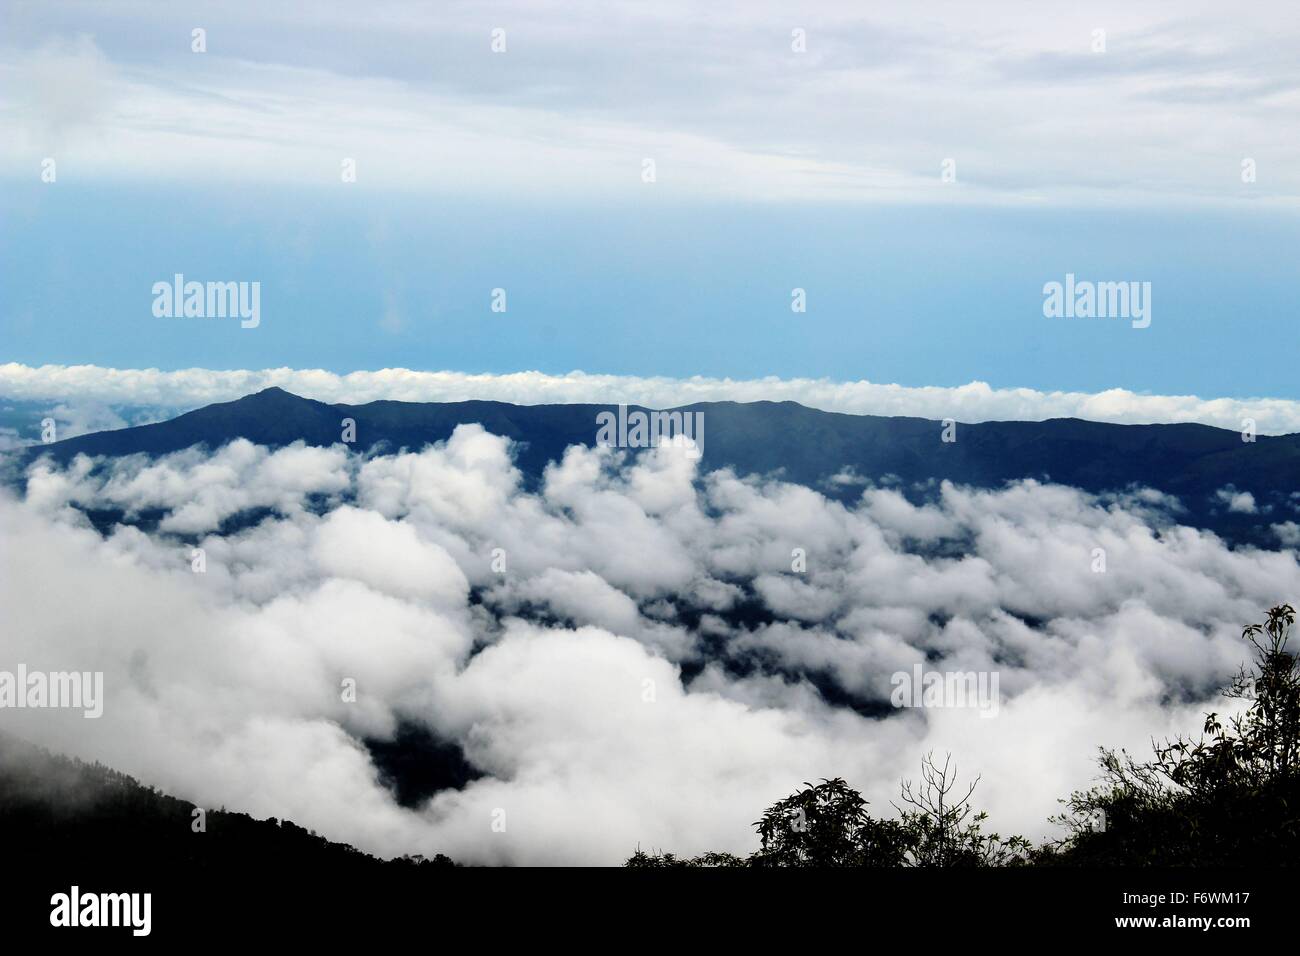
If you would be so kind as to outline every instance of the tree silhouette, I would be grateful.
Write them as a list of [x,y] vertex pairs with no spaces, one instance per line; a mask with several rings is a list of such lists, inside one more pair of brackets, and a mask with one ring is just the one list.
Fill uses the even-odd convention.
[[771,806],[754,825],[760,837],[762,847],[750,860],[754,866],[804,867],[895,866],[903,864],[909,838],[898,822],[873,819],[867,812],[867,801],[841,778],[834,778],[815,785],[805,783],[804,788]]
[[978,780],[957,800],[950,799],[956,785],[956,772],[949,757],[940,769],[928,753],[922,761],[922,786],[902,783],[902,800],[911,807],[894,820],[876,819],[867,812],[868,802],[842,778],[825,779],[817,785],[806,783],[802,789],[770,806],[754,825],[762,842],[759,850],[743,859],[730,854],[708,853],[692,858],[680,858],[670,853],[646,853],[638,849],[625,865],[638,868],[660,867],[733,866],[810,868],[841,867],[948,867],[1001,866],[1023,861],[1031,847],[1021,836],[1004,840],[997,834],[983,834],[981,826],[987,814],[974,812],[970,800]]
[[1207,714],[1200,738],[1153,742],[1154,759],[1140,763],[1123,750],[1099,748],[1100,784],[1069,796],[1064,813],[1050,819],[1067,830],[1063,838],[1034,849],[1025,838],[982,832],[987,814],[975,811],[971,801],[980,778],[961,789],[949,753],[940,766],[930,752],[922,758],[920,784],[903,781],[897,820],[873,819],[861,794],[839,777],[809,785],[771,806],[755,824],[762,847],[748,858],[714,853],[682,859],[669,854],[636,852],[627,866],[926,867],[973,867],[1025,865],[1294,865],[1300,854],[1300,663],[1288,644],[1297,612],[1286,604],[1269,609],[1263,622],[1246,626],[1241,633],[1253,654],[1222,695],[1246,703],[1244,709],[1225,720],[1216,713]]
[[1013,836],[1004,840],[998,833],[984,834],[981,827],[988,816],[984,811],[975,812],[970,801],[980,778],[976,778],[957,799],[956,768],[951,766],[951,754],[946,754],[942,767],[937,765],[932,752],[923,756],[921,768],[922,788],[905,781],[901,785],[901,798],[911,809],[895,806],[902,815],[902,827],[908,836],[906,865],[921,867],[958,867],[1003,866],[1024,861],[1033,847],[1023,837]]
[[1288,643],[1296,612],[1289,604],[1270,608],[1263,623],[1246,626],[1241,634],[1254,653],[1222,695],[1247,702],[1245,710],[1225,721],[1216,713],[1207,714],[1199,739],[1181,738],[1153,745],[1154,759],[1138,763],[1126,751],[1100,750],[1101,783],[1066,800],[1067,812],[1053,819],[1067,828],[1067,837],[1039,853],[1040,861],[1096,864],[1207,865],[1293,864],[1300,839],[1300,673]]

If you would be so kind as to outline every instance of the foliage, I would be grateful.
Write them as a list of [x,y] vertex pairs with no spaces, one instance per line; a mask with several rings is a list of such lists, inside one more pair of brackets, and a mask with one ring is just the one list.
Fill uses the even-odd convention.
[[982,832],[988,815],[974,810],[971,802],[978,779],[961,791],[949,755],[940,766],[929,753],[922,760],[920,785],[903,782],[897,819],[876,819],[868,813],[866,800],[840,777],[809,785],[771,806],[755,824],[761,848],[745,860],[728,854],[709,854],[687,859],[638,851],[626,864],[639,867],[714,866],[803,867],[1000,867],[1018,865],[1153,865],[1158,866],[1293,865],[1300,856],[1300,663],[1288,644],[1296,613],[1289,604],[1270,608],[1264,621],[1242,629],[1253,656],[1222,694],[1246,705],[1227,719],[1214,712],[1206,716],[1201,737],[1153,743],[1153,759],[1140,762],[1125,751],[1099,748],[1100,783],[1070,796],[1064,813],[1050,819],[1066,829],[1063,838],[1036,848],[1023,838]]
[[808,784],[801,790],[770,807],[754,825],[761,839],[761,848],[751,859],[751,865],[797,867],[882,866],[900,865],[906,851],[906,835],[898,822],[875,820],[866,812],[867,802],[840,777],[816,785]]
[[646,869],[715,868],[743,867],[747,864],[745,860],[728,853],[709,852],[692,858],[678,858],[672,854],[646,853],[639,848],[624,864],[627,868]]
[[950,799],[957,780],[948,757],[940,768],[928,754],[922,763],[922,786],[918,789],[910,783],[902,784],[902,798],[909,807],[897,820],[871,817],[867,801],[842,778],[827,779],[818,784],[805,783],[802,789],[772,805],[754,825],[760,839],[760,849],[744,860],[730,854],[708,853],[692,858],[679,858],[670,853],[647,854],[639,849],[624,865],[636,868],[712,867],[966,867],[1010,865],[1023,859],[1030,849],[1028,842],[1017,836],[1004,840],[997,834],[983,834],[981,827],[986,814],[973,812],[970,802],[974,783],[960,800]]
[[956,786],[956,768],[950,769],[951,756],[946,757],[942,768],[936,764],[932,754],[926,754],[921,767],[923,787],[917,791],[910,782],[902,784],[902,799],[911,809],[900,809],[903,829],[909,836],[907,865],[918,867],[962,867],[1005,866],[1023,862],[1033,847],[1020,835],[1003,839],[998,833],[984,834],[981,827],[988,816],[984,811],[974,812],[970,802],[979,778],[972,782],[959,799],[952,799]]
[[1125,751],[1100,750],[1101,783],[1088,790],[1074,793],[1066,802],[1067,811],[1054,820],[1067,828],[1067,837],[1039,853],[1039,861],[1103,865],[1280,865],[1293,863],[1300,844],[1300,678],[1296,657],[1287,647],[1296,612],[1289,604],[1271,608],[1262,624],[1247,625],[1242,635],[1253,651],[1253,659],[1223,692],[1225,697],[1247,702],[1244,711],[1224,721],[1217,713],[1207,714],[1201,737],[1153,744],[1154,759],[1140,763]]

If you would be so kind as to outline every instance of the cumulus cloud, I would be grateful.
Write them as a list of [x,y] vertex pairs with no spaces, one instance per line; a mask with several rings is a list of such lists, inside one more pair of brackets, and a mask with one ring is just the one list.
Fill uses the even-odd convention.
[[1239,491],[1231,487],[1227,487],[1218,490],[1215,497],[1227,506],[1228,512],[1242,514],[1254,514],[1258,511],[1254,495],[1249,492]]
[[[925,386],[770,377],[752,380],[619,376],[574,371],[560,376],[531,371],[503,374],[419,371],[397,368],[339,374],[317,369],[212,370],[195,368],[174,371],[57,365],[29,366],[13,362],[0,364],[0,396],[28,400],[60,400],[66,404],[132,405],[187,410],[214,402],[232,400],[273,385],[319,401],[358,404],[376,400],[421,401],[495,400],[523,404],[574,403],[623,403],[665,408],[706,401],[795,401],[812,408],[844,413],[955,419],[964,422],[1011,420],[1036,421],[1065,417],[1125,424],[1196,422],[1238,431],[1251,418],[1261,434],[1300,432],[1300,401],[1268,398],[1202,398],[1191,395],[1147,395],[1116,388],[1097,393],[1044,392],[1026,388],[995,388],[978,381],[955,387]],[[861,477],[844,472],[834,478],[837,484],[860,483]]]
[[1293,548],[1300,547],[1300,525],[1293,521],[1288,521],[1272,525],[1271,528],[1282,545]]
[[[215,451],[31,466],[23,498],[0,497],[0,529],[6,543],[0,593],[8,614],[4,660],[44,669],[104,670],[107,703],[98,722],[54,711],[16,711],[15,730],[38,742],[106,762],[195,801],[288,818],[377,853],[440,852],[478,863],[616,863],[638,844],[684,852],[755,847],[748,821],[805,780],[840,774],[862,788],[880,813],[926,749],[952,750],[965,771],[984,774],[978,795],[998,828],[1044,837],[1058,798],[1091,781],[1097,744],[1143,749],[1151,737],[1197,730],[1201,710],[1223,708],[1215,693],[1243,658],[1239,628],[1300,589],[1295,553],[1228,548],[1213,535],[1177,525],[1171,502],[1156,494],[1119,501],[1028,480],[991,492],[944,484],[923,498],[873,486],[848,505],[776,480],[700,470],[680,449],[660,448],[632,460],[611,448],[570,448],[534,491],[523,487],[509,440],[463,425],[445,443],[389,456],[291,446],[274,452],[240,441]],[[459,747],[481,776],[410,808],[397,804],[362,741],[391,734],[400,723],[415,723]],[[1003,697],[995,720],[966,709],[892,710],[889,677],[920,663],[929,669],[997,672]],[[85,510],[120,512],[124,522],[95,530]],[[206,572],[192,572],[192,546],[205,551]],[[339,693],[346,679],[356,681],[356,702]]]
[[156,464],[141,455],[113,467],[106,480],[95,474],[95,461],[81,456],[69,470],[54,468],[43,460],[29,473],[28,498],[38,504],[57,501],[60,505],[103,506],[121,509],[131,518],[148,509],[167,508],[168,514],[162,519],[161,530],[188,533],[218,528],[224,520],[252,508],[275,508],[288,514],[303,507],[308,496],[336,494],[346,486],[346,452],[340,447],[329,449],[307,447],[300,443],[272,452],[241,438],[226,445],[210,456],[199,448],[189,449]]

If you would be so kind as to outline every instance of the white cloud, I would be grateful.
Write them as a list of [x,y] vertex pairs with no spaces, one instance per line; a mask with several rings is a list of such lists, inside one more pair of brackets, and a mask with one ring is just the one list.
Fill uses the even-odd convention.
[[314,556],[322,572],[329,576],[352,578],[377,591],[414,600],[427,600],[439,605],[462,606],[468,595],[468,582],[450,555],[437,544],[421,540],[413,525],[405,522],[391,522],[378,513],[345,506],[334,510],[318,528],[314,548]]
[[85,505],[98,504],[121,509],[133,516],[149,508],[169,508],[169,513],[162,521],[161,530],[184,534],[216,529],[226,519],[251,508],[276,508],[288,514],[307,506],[306,496],[319,495],[327,499],[348,487],[350,459],[342,446],[326,449],[295,444],[272,451],[239,438],[210,455],[197,446],[153,462],[143,456],[113,461],[106,475],[92,475],[93,462],[83,456],[66,471],[42,462],[29,471],[27,491],[30,501],[55,507],[70,503]]
[[[1129,506],[1063,487],[1024,482],[993,492],[944,485],[923,509],[875,489],[850,508],[802,488],[719,472],[701,476],[679,450],[660,449],[631,462],[607,449],[572,448],[537,491],[523,489],[506,440],[464,425],[442,446],[365,460],[338,450],[235,448],[34,470],[27,500],[0,497],[7,658],[47,669],[105,670],[107,703],[99,722],[55,712],[17,711],[14,730],[44,744],[106,762],[189,799],[287,818],[379,853],[446,852],[466,862],[616,863],[638,844],[684,852],[755,847],[749,820],[805,780],[841,774],[862,788],[880,814],[926,748],[953,749],[964,772],[985,774],[977,795],[999,829],[1044,836],[1058,798],[1091,781],[1097,744],[1145,748],[1151,737],[1193,731],[1243,656],[1240,627],[1300,590],[1295,554],[1228,548],[1211,534],[1148,520],[1165,502],[1136,495]],[[358,738],[391,732],[398,720],[414,720],[459,745],[484,776],[413,811],[398,806],[380,783]],[[867,711],[886,703],[891,673],[923,661],[935,669],[998,671],[1003,698],[996,720],[968,711],[908,711],[876,719],[827,700],[852,700]],[[183,513],[150,532],[125,527],[102,539],[68,503]],[[236,534],[214,533],[233,510],[266,507],[276,514]],[[168,528],[201,536],[208,572],[191,573],[187,548]],[[791,547],[807,549],[808,571],[791,572]],[[1107,572],[1092,571],[1092,547],[1107,549]],[[343,679],[357,681],[357,703],[342,702]],[[495,810],[506,811],[506,833],[490,829]],[[492,569],[493,549],[504,549],[507,571]]]
[[[1300,194],[1300,164],[1289,123],[1297,102],[1296,29],[1286,4],[1272,0],[1246,19],[1210,0],[1140,6],[1107,0],[1081,10],[1066,4],[932,4],[924,15],[907,5],[863,7],[845,0],[798,11],[771,1],[701,11],[686,0],[646,5],[535,4],[514,2],[440,4],[436,13],[401,3],[375,3],[361,13],[344,4],[318,3],[297,17],[263,4],[211,4],[196,10],[45,4],[13,22],[2,87],[15,131],[0,141],[0,165],[27,176],[53,148],[84,177],[184,178],[199,175],[259,181],[338,183],[341,157],[357,159],[359,188],[507,195],[637,196],[641,158],[655,157],[665,195],[1023,203],[1163,198],[1239,200],[1243,154],[1261,164],[1252,197],[1292,204]],[[191,54],[188,38],[197,19],[208,29],[208,53]],[[494,24],[507,29],[507,53],[492,54],[488,34]],[[957,183],[941,183],[940,162],[956,159]],[[794,28],[806,30],[807,52],[790,49]],[[1093,30],[1106,29],[1106,52],[1092,52]],[[66,35],[68,21],[102,45]],[[104,102],[86,109],[86,89],[96,89]],[[57,117],[63,136],[52,137],[47,116]],[[1079,142],[1105,143],[1106,149],[1078,149]]]
[[1256,500],[1251,492],[1240,492],[1230,486],[1216,491],[1216,498],[1228,506],[1228,511],[1232,513],[1249,514],[1257,513]]
[[1292,520],[1270,526],[1283,546],[1292,548],[1300,547],[1300,525]]
[[53,151],[72,145],[68,137],[79,135],[108,118],[119,90],[119,75],[90,35],[82,33],[74,36],[54,36],[38,47],[14,57],[5,70],[14,84],[10,87],[17,128]]

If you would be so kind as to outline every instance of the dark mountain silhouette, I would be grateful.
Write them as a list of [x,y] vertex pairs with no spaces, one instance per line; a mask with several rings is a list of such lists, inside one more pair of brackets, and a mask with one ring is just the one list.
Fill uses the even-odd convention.
[[167,873],[220,876],[254,872],[293,875],[324,867],[337,877],[360,878],[453,864],[446,856],[381,860],[345,844],[331,842],[287,820],[257,820],[246,814],[206,807],[205,831],[193,831],[195,806],[102,765],[57,755],[0,731],[0,843],[11,866],[40,868],[53,852],[64,871],[75,874],[104,863],[123,871],[128,865],[157,876]]
[[447,789],[460,789],[470,782],[483,776],[467,760],[461,747],[454,742],[440,740],[421,724],[400,721],[391,739],[366,738],[362,741],[379,771],[380,780],[390,791],[401,807],[418,808],[439,791]]
[[[920,418],[853,415],[813,410],[793,402],[706,402],[674,410],[704,413],[703,468],[730,467],[742,474],[773,474],[847,501],[860,493],[860,485],[829,480],[845,471],[871,481],[894,475],[914,497],[916,484],[945,479],[987,489],[1024,477],[1057,482],[1096,492],[1119,492],[1139,484],[1178,497],[1186,510],[1182,522],[1213,530],[1234,542],[1277,546],[1268,525],[1296,516],[1290,497],[1300,470],[1300,435],[1264,436],[1246,443],[1238,432],[1196,424],[1119,425],[1068,418],[1036,422],[991,422],[957,425],[955,442],[941,442],[943,423]],[[64,463],[76,455],[159,455],[202,444],[214,449],[238,437],[276,448],[298,441],[324,447],[340,442],[343,418],[355,419],[358,449],[414,450],[449,437],[457,425],[473,422],[519,443],[517,462],[529,483],[536,483],[547,463],[559,459],[569,444],[595,445],[598,412],[616,410],[615,406],[590,404],[524,406],[488,401],[421,403],[378,401],[362,405],[326,404],[271,388],[235,401],[210,405],[162,423],[86,435],[26,450],[27,463],[44,454]],[[1228,487],[1250,492],[1266,514],[1232,513],[1215,492]]]

